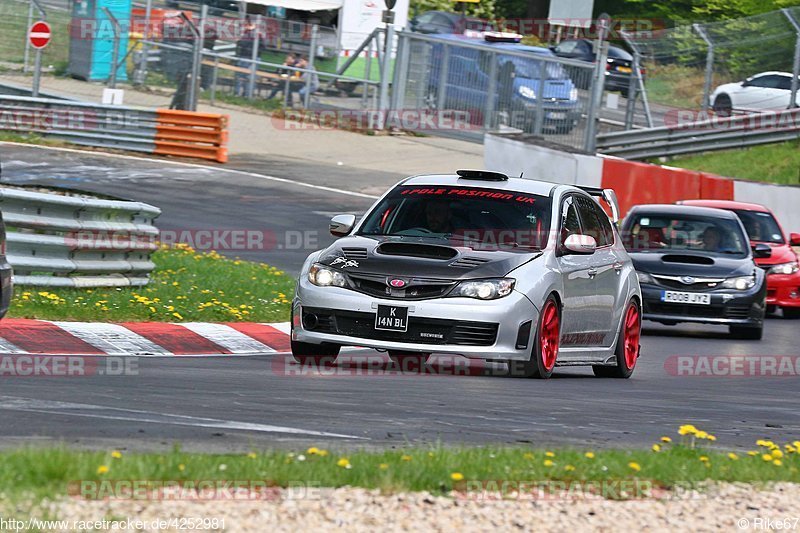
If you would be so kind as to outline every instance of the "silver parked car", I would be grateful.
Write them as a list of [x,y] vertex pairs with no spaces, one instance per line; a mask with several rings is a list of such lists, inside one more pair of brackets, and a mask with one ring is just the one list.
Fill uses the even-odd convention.
[[468,358],[507,362],[513,374],[548,379],[556,366],[591,365],[598,376],[629,378],[638,358],[641,321],[641,291],[632,263],[624,249],[615,226],[592,195],[604,197],[612,206],[616,223],[616,198],[612,190],[589,189],[516,178],[489,171],[461,170],[455,175],[420,175],[403,180],[382,196],[358,223],[353,215],[334,216],[329,230],[340,239],[327,248],[310,254],[301,270],[292,307],[291,342],[294,357],[300,362],[326,363],[334,360],[342,346],[361,346],[387,351],[393,360],[410,359],[422,365],[431,353],[460,354]]

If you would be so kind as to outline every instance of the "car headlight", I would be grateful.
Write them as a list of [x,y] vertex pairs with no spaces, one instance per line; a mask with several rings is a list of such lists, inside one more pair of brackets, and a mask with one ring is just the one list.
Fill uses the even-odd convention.
[[501,298],[510,294],[515,284],[515,280],[511,278],[504,278],[500,279],[492,279],[461,282],[449,295],[453,297],[465,297],[474,298],[482,300],[491,300]]
[[578,98],[578,89],[574,87],[573,87],[570,92],[570,100],[573,101],[577,100]]
[[637,272],[637,276],[640,284],[644,283],[645,284],[655,284],[655,280],[653,278],[649,273],[643,272]]
[[768,274],[777,274],[790,275],[796,273],[800,270],[800,267],[796,261],[792,262],[781,264],[771,266],[768,271]]
[[724,288],[740,290],[747,290],[751,288],[755,285],[755,275],[751,276],[745,276],[741,277],[729,278],[722,282],[721,287]]
[[308,275],[308,279],[312,284],[323,287],[328,286],[345,287],[347,284],[344,275],[338,271],[321,264],[313,264],[309,270]]
[[518,92],[523,98],[532,99],[536,99],[536,94],[534,89],[524,85],[518,86]]

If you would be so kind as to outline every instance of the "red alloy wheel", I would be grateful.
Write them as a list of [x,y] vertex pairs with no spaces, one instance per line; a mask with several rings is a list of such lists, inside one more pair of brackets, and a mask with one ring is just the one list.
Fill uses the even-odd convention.
[[637,360],[638,354],[641,331],[641,318],[638,306],[635,302],[631,302],[628,308],[626,315],[624,329],[624,355],[626,366],[631,370],[635,365]]
[[542,321],[539,336],[539,343],[543,366],[548,372],[553,369],[555,365],[559,347],[559,315],[557,307],[553,300],[548,300],[542,312]]

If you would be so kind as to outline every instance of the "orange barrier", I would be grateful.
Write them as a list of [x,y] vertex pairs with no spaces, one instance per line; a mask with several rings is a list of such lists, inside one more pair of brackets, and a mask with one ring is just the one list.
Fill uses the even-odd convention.
[[155,140],[156,154],[198,158],[225,163],[228,159],[227,149],[228,135],[227,128],[229,117],[225,115],[163,109],[158,109],[157,114],[157,120]]
[[602,174],[602,187],[615,189],[623,217],[633,205],[660,203],[670,204],[679,200],[698,199],[733,199],[734,195],[732,180],[704,173],[689,170],[630,161],[614,158],[604,158]]

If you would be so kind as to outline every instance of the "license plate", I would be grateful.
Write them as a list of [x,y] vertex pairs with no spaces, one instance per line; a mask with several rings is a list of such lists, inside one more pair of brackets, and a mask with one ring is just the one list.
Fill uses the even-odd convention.
[[560,112],[552,112],[548,114],[548,118],[549,118],[553,120],[563,120],[567,118],[567,117],[566,113]]
[[703,294],[688,292],[662,291],[661,301],[672,303],[679,303],[701,305],[711,305],[711,299],[709,294]]
[[617,69],[620,72],[626,73],[630,73],[632,72],[632,68],[623,66],[618,66]]
[[399,332],[406,332],[408,325],[408,307],[401,307],[382,305],[378,305],[377,310],[375,324],[375,329]]

